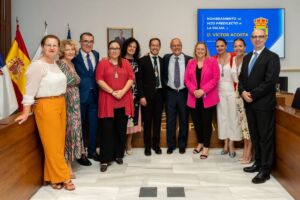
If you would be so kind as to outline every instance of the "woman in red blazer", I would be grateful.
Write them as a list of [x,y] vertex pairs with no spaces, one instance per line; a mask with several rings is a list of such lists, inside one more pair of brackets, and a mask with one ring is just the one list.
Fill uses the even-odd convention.
[[194,58],[189,61],[185,74],[185,84],[188,89],[188,93],[187,106],[190,107],[192,119],[193,121],[197,136],[198,144],[192,153],[199,153],[202,151],[200,158],[202,159],[206,159],[208,155],[208,149],[210,144],[212,128],[212,119],[213,111],[216,105],[219,101],[218,90],[218,82],[220,77],[220,73],[217,61],[215,58],[209,58],[208,50],[206,44],[202,42],[198,42],[195,46],[194,53]]

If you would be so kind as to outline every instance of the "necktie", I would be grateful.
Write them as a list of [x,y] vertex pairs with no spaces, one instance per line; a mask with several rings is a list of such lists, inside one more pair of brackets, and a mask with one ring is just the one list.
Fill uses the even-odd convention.
[[153,57],[154,61],[154,68],[156,83],[155,84],[156,88],[159,87],[159,75],[157,61],[157,57],[155,56]]
[[91,55],[87,54],[87,60],[89,72],[90,75],[93,76],[93,65],[91,61],[90,56]]
[[180,74],[179,61],[178,63],[179,57],[175,57],[175,61],[174,76],[174,86],[177,88],[181,87],[180,86]]
[[250,63],[249,62],[248,71],[248,76],[250,76],[250,74],[253,68],[255,61],[257,60],[258,54],[257,52],[254,52],[254,56]]

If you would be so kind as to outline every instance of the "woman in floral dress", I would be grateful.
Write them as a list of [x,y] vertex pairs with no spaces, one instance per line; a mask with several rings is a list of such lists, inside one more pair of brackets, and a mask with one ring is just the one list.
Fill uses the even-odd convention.
[[66,75],[67,79],[66,101],[67,107],[67,113],[66,120],[67,118],[66,127],[65,156],[68,166],[70,170],[71,178],[75,178],[75,175],[72,169],[71,165],[74,160],[80,158],[82,153],[84,150],[82,142],[82,128],[81,124],[80,103],[80,99],[78,86],[80,82],[80,78],[77,74],[71,61],[76,55],[76,43],[71,40],[61,40],[60,55],[60,60],[57,62],[62,72]]

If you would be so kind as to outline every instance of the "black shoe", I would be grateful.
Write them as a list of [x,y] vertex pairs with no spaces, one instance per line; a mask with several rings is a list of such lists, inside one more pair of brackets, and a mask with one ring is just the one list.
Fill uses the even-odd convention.
[[254,172],[258,172],[260,168],[255,162],[252,166],[243,168],[244,172],[253,173]]
[[144,152],[145,156],[151,156],[151,149],[149,148],[145,148]]
[[186,148],[179,148],[179,152],[180,154],[184,154],[186,150],[184,149]]
[[92,154],[94,155],[88,154],[88,158],[93,159],[95,161],[100,162],[100,155],[99,155],[96,153]]
[[100,164],[100,170],[101,172],[105,172],[107,170],[108,166],[108,164],[106,163],[102,163],[104,164]]
[[167,150],[167,154],[172,154],[174,150],[172,148],[168,148]]
[[252,183],[257,184],[263,183],[270,179],[270,175],[268,173],[260,172],[252,179]]
[[117,164],[122,165],[123,163],[123,159],[121,158],[116,158],[115,160]]
[[93,164],[88,160],[89,159],[85,156],[87,155],[82,154],[81,158],[79,159],[77,159],[77,160],[79,164],[85,166],[89,166]]
[[156,147],[152,149],[154,150],[156,154],[162,154],[162,151],[160,147]]

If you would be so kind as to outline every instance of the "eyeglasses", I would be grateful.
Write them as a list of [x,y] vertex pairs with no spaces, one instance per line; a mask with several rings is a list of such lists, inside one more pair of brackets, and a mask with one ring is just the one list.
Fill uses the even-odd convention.
[[254,39],[261,39],[265,38],[265,35],[252,35],[251,38]]
[[94,44],[94,41],[92,40],[88,41],[90,40],[82,40],[84,41],[80,41],[84,44],[89,45]]
[[58,45],[47,44],[43,45],[48,48],[58,48]]
[[116,51],[120,50],[120,48],[109,48],[110,51]]

